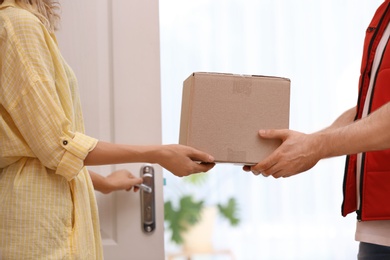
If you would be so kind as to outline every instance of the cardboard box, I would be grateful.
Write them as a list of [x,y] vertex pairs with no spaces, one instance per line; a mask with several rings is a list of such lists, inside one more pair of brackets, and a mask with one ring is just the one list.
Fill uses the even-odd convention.
[[280,145],[281,140],[267,140],[259,138],[258,129],[289,129],[290,82],[287,78],[216,73],[197,72],[189,76],[184,82],[183,87],[179,144],[190,146],[210,154],[219,162],[247,165],[255,164],[262,160]]

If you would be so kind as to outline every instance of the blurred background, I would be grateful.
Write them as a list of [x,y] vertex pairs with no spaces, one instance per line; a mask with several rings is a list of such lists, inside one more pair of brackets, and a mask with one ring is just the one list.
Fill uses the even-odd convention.
[[[163,143],[178,143],[179,133],[182,86],[184,81],[191,73],[200,71],[287,77],[291,79],[290,128],[308,133],[316,131],[329,125],[345,110],[355,105],[362,47],[366,29],[375,10],[384,1],[376,0],[333,0],[321,1],[299,0],[295,1],[285,0],[160,0],[160,21]],[[227,220],[218,215],[212,227],[212,251],[229,250],[230,255],[204,256],[198,259],[230,259],[232,254],[237,260],[278,259],[356,259],[358,244],[354,239],[356,216],[352,214],[344,219],[341,215],[342,186],[345,157],[322,160],[310,171],[291,178],[276,180],[243,172],[241,166],[224,164],[217,165],[208,175],[204,184],[199,186],[189,185],[184,178],[178,178],[165,171],[164,200],[177,206],[182,197],[189,194],[196,199],[205,199],[204,205],[227,202],[232,196],[237,202],[239,225],[231,226]],[[171,240],[172,231],[167,228],[165,235],[165,251],[169,254],[181,252],[184,248]]]

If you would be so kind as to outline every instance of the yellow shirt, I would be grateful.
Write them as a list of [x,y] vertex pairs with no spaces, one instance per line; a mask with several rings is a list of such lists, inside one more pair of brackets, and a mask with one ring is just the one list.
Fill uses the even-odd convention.
[[39,19],[31,13],[17,6],[13,0],[5,0],[0,7],[0,259],[55,259],[85,259],[90,260],[103,259],[97,207],[93,186],[87,170],[84,166],[83,161],[89,152],[95,147],[97,140],[85,135],[76,79],[73,73],[61,56],[54,35],[49,33]]

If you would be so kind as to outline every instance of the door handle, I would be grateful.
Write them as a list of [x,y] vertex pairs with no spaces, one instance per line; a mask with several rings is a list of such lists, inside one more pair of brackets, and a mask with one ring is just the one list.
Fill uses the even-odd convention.
[[140,177],[143,178],[143,186],[140,187],[141,207],[141,213],[142,229],[144,233],[150,233],[154,230],[156,226],[155,219],[155,199],[154,174],[154,170],[153,166],[149,164],[146,164],[141,167],[140,172]]

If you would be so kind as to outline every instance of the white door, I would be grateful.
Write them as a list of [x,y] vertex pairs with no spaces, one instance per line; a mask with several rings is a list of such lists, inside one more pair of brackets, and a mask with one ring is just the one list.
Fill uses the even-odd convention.
[[[60,1],[62,12],[62,24],[57,36],[63,55],[77,75],[80,89],[87,134],[100,139],[119,143],[138,144],[161,144],[160,68],[158,0],[70,0]],[[144,232],[141,217],[140,193],[126,192],[118,192],[108,195],[97,194],[105,259],[110,260],[132,259],[139,260],[164,260],[162,172],[160,166],[154,165],[155,173],[155,228],[153,232]],[[138,176],[142,164],[128,164],[115,166],[93,167],[94,170],[106,176],[115,169],[126,168]]]

